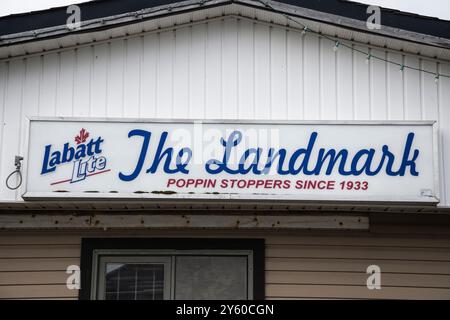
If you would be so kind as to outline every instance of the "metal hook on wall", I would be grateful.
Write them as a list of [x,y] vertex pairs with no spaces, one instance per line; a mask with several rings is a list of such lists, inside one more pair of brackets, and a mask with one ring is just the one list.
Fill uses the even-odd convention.
[[[10,173],[6,179],[6,184],[7,188],[11,190],[15,190],[19,188],[21,186],[22,182],[21,163],[21,162],[23,159],[23,157],[21,156],[15,156],[15,162],[16,169],[11,173]],[[9,183],[9,181],[14,174],[18,173],[18,182],[16,186],[15,187],[11,187]]]

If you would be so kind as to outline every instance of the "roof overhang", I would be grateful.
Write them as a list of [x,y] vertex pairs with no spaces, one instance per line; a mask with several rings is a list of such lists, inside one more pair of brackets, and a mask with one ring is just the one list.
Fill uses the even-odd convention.
[[238,212],[242,214],[260,213],[296,214],[301,213],[316,214],[358,214],[381,213],[396,213],[435,214],[450,213],[450,207],[438,207],[431,205],[427,205],[400,203],[342,202],[292,201],[240,201],[200,200],[179,200],[175,201],[170,199],[165,200],[125,201],[101,201],[90,199],[84,199],[79,201],[71,200],[20,201],[6,201],[0,202],[0,209],[3,213],[26,212],[59,212],[84,211],[88,212],[92,210],[110,212],[132,211],[141,212],[156,212],[163,211],[167,212],[194,211],[198,213],[211,213]]
[[76,30],[69,29],[66,25],[62,25],[18,33],[5,35],[0,37],[0,59],[17,57],[77,46],[90,44],[155,31],[168,29],[184,25],[227,16],[234,16],[244,19],[249,19],[293,29],[300,29],[299,25],[287,19],[286,15],[296,19],[301,24],[308,25],[308,28],[327,36],[339,38],[353,43],[405,52],[448,61],[450,60],[450,39],[384,26],[377,30],[368,30],[365,21],[274,1],[270,1],[270,6],[261,1],[249,0],[188,0],[159,6],[81,22],[80,28]]

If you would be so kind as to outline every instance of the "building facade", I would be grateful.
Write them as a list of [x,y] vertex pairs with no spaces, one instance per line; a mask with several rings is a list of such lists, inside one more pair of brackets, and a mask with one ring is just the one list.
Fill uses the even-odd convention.
[[[450,22],[380,8],[381,28],[367,28],[367,5],[329,0],[318,4],[299,1],[132,1],[124,5],[112,0],[0,18],[0,257],[0,298],[9,299],[384,299],[450,299],[450,50]],[[272,165],[273,176],[265,176],[250,162],[231,173],[220,166],[227,139],[236,144],[236,130],[246,142],[255,129],[256,148],[286,150],[286,170]],[[191,164],[200,152],[193,148],[197,130],[203,134],[208,129],[217,131],[209,141],[219,144],[219,156],[204,173],[205,163]],[[313,147],[342,154],[329,163],[312,151]],[[154,156],[157,142],[161,146],[159,162],[144,159],[146,140]],[[164,145],[163,133],[179,136]],[[219,190],[222,180],[239,182]],[[168,147],[172,147],[173,161],[166,164]],[[183,153],[187,135],[194,140]],[[269,144],[257,134],[268,134]],[[305,161],[307,153],[317,160]],[[272,161],[257,164],[267,168]],[[348,152],[345,165],[342,150]]]

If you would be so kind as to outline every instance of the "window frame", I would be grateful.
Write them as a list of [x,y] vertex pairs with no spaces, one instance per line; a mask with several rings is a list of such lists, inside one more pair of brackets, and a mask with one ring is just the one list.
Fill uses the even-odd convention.
[[[116,258],[128,257],[132,259],[141,257],[151,262],[152,258],[158,259],[162,257],[170,258],[170,268],[174,269],[176,256],[247,256],[247,279],[247,296],[249,300],[265,300],[265,259],[264,255],[265,245],[264,239],[238,239],[234,238],[226,239],[204,238],[82,238],[82,245],[80,266],[81,272],[81,287],[79,291],[79,300],[97,299],[99,268],[100,258],[117,256]],[[170,286],[170,299],[174,299],[174,291],[175,282],[173,269],[171,271]]]

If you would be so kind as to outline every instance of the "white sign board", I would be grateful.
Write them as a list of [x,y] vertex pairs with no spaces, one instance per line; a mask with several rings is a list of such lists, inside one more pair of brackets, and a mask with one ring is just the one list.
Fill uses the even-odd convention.
[[147,199],[228,199],[253,200],[365,201],[439,203],[436,138],[432,122],[402,122],[392,123],[356,122],[284,122],[278,123],[256,122],[212,122],[166,121],[66,119],[31,119],[29,129],[28,154],[26,161],[26,189],[23,197],[28,200],[49,198],[86,199],[98,198]]

